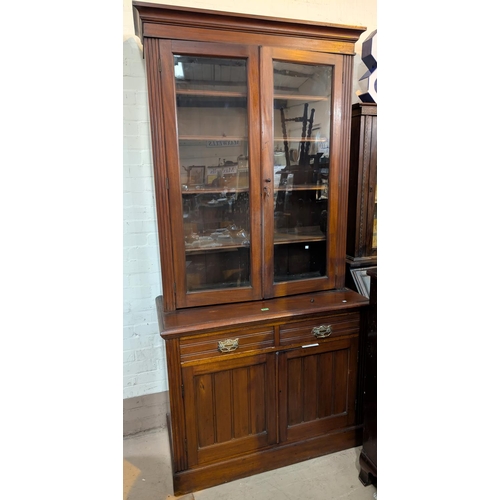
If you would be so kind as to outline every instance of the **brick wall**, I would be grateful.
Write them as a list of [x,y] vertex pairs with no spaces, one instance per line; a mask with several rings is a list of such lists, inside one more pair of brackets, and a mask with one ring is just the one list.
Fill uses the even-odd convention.
[[132,36],[123,41],[123,93],[124,97],[123,114],[123,216],[124,223],[123,232],[123,301],[123,361],[124,399],[165,391],[167,387],[164,346],[159,333],[154,299],[161,293],[159,257],[154,194],[154,188],[145,67],[139,42]]

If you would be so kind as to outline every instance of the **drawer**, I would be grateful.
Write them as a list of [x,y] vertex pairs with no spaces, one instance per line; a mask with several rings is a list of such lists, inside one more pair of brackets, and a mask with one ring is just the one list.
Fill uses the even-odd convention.
[[340,336],[359,333],[361,313],[357,312],[339,313],[339,314],[323,316],[313,319],[284,324],[280,328],[280,345],[285,345],[311,343],[319,341],[326,340]]
[[[237,329],[221,332],[216,332],[204,335],[188,336],[180,339],[180,352],[181,362],[212,357],[227,356],[233,353],[256,350],[274,346],[274,331],[272,326]],[[219,342],[227,342],[220,347]]]

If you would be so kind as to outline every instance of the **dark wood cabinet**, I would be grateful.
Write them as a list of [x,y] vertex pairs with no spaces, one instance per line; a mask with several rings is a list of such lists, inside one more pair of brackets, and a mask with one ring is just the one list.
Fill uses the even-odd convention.
[[363,416],[364,420],[363,431],[363,443],[359,461],[360,467],[359,479],[365,486],[376,482],[377,478],[377,268],[368,270],[367,272],[371,280],[370,295],[370,303],[368,315],[368,324],[366,340],[364,376],[363,385]]
[[159,324],[166,347],[170,405],[169,421],[175,494],[184,493],[353,446],[361,443],[361,424],[355,401],[359,399],[358,349],[367,298],[346,288],[345,275],[352,81],[354,46],[364,28],[263,17],[133,2],[136,32],[143,42],[147,73],[163,294],[157,300]]
[[361,387],[358,383],[358,345],[368,299],[350,290],[306,294],[263,301],[251,301],[237,305],[229,304],[161,312],[161,297],[157,299],[161,334],[166,341],[170,404],[169,422],[175,493],[180,494],[362,444],[362,422],[356,409],[358,401],[362,400]]
[[352,106],[351,141],[349,181],[348,216],[346,255],[346,285],[367,295],[370,289],[360,286],[359,280],[363,279],[369,283],[366,277],[366,270],[377,265],[377,105],[372,103],[357,103]]

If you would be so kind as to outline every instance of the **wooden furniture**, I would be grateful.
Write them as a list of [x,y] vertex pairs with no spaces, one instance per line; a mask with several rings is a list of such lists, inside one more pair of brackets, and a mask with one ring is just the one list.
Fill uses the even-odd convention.
[[366,275],[366,269],[377,266],[377,105],[372,103],[357,103],[352,106],[351,142],[350,159],[348,211],[347,242],[346,250],[347,258],[346,285],[355,290],[361,291],[351,272],[353,269],[357,279]]
[[367,271],[371,279],[370,296],[370,302],[368,318],[368,331],[366,339],[364,378],[363,386],[364,390],[363,413],[364,418],[363,435],[363,443],[359,461],[360,467],[359,479],[365,486],[376,482],[377,476],[377,268]]
[[170,404],[169,422],[175,494],[180,494],[361,444],[361,401],[358,362],[367,298],[345,288],[345,258],[353,48],[364,28],[269,18],[134,2],[136,31],[143,43],[147,72],[163,294],[157,301],[159,324],[166,348]]
[[[360,396],[357,365],[359,336],[365,299],[354,291],[323,292],[242,304],[237,307],[231,304],[159,313],[160,328],[166,343],[171,411],[169,419],[172,441],[172,460],[176,495],[268,470],[361,444]],[[222,352],[219,342],[226,342],[227,350],[235,346],[228,343],[236,339],[239,345],[234,351]]]

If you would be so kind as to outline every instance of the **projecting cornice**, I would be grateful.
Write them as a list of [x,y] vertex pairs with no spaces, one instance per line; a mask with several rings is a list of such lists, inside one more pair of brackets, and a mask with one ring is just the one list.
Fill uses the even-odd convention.
[[289,48],[315,50],[323,52],[332,52],[353,55],[354,47],[360,36],[367,29],[364,27],[314,22],[226,12],[164,5],[145,2],[133,2],[135,31],[137,36],[142,40],[147,37],[195,39],[196,33],[203,32],[203,39],[216,42],[251,43],[255,44],[288,45],[292,38],[296,40]]

